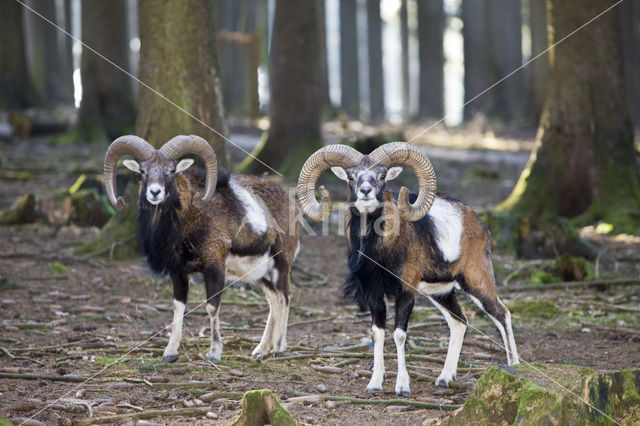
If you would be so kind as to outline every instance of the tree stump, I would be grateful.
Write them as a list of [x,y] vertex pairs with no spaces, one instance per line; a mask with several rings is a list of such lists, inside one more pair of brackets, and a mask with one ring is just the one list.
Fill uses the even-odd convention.
[[269,424],[275,426],[286,426],[297,425],[289,411],[281,405],[276,395],[271,391],[267,389],[262,390],[256,390],[245,393],[242,402],[242,411],[240,417],[232,424],[235,426],[261,426]]

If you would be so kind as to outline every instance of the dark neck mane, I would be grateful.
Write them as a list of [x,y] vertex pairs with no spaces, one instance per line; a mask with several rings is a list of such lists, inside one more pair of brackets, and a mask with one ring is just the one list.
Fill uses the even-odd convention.
[[143,254],[146,258],[153,272],[161,274],[171,273],[178,270],[182,265],[181,237],[183,233],[182,222],[178,213],[182,207],[175,191],[171,191],[169,198],[157,206],[149,204],[142,193],[140,197],[137,232],[137,237]]

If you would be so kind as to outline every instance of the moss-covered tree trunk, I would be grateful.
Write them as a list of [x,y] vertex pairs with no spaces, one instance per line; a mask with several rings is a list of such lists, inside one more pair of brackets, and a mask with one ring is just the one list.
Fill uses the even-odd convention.
[[22,6],[15,1],[0,1],[0,26],[3,36],[0,45],[0,108],[7,109],[23,108],[29,106],[33,101],[34,94],[30,82],[27,70],[26,50],[22,14]]
[[[625,96],[619,27],[619,9],[615,8],[550,51],[550,87],[540,123],[538,146],[510,196],[498,209],[531,216],[548,215],[560,215],[572,218],[579,224],[603,221],[614,225],[615,231],[622,232],[639,231],[640,189],[636,152],[633,143],[633,132]],[[613,0],[548,0],[549,44],[556,42],[612,4]]]
[[[67,36],[41,17],[28,10],[25,14],[27,49],[27,56],[30,78],[38,94],[39,99],[46,105],[73,105],[73,96],[72,65],[69,61],[70,57],[65,51],[68,45],[66,41]],[[55,1],[27,0],[27,5],[41,15],[56,24],[64,26],[64,9],[57,10]]]
[[271,48],[270,87],[271,91],[270,108],[270,126],[267,141],[256,150],[259,161],[251,161],[250,168],[253,172],[270,171],[264,164],[283,173],[297,173],[308,156],[322,146],[320,130],[321,85],[319,61],[319,42],[317,30],[317,1],[277,0],[275,13]]
[[139,3],[139,29],[141,48],[139,79],[167,98],[167,100],[143,86],[139,87],[136,133],[158,147],[177,134],[196,134],[208,140],[212,145],[221,164],[227,165],[227,149],[225,139],[214,132],[210,128],[226,137],[228,132],[224,117],[224,110],[215,44],[215,35],[212,0],[164,0],[155,2],[144,1]]
[[[547,92],[548,80],[548,69],[549,59],[547,55],[543,55],[530,64],[524,71],[527,78],[528,94],[527,92],[528,101],[525,107],[524,116],[526,122],[533,124],[537,124],[540,117]],[[531,56],[535,57],[548,48],[548,40],[546,14],[546,0],[529,0],[529,24],[531,35]]]
[[[83,140],[95,140],[104,141],[132,131],[135,123],[135,110],[132,86],[127,75],[93,52],[83,48],[81,60],[81,76],[83,92],[80,106],[78,127],[79,137]],[[127,27],[127,0],[86,0],[81,3],[82,37],[85,43],[126,71],[130,71],[129,60],[129,43]]]

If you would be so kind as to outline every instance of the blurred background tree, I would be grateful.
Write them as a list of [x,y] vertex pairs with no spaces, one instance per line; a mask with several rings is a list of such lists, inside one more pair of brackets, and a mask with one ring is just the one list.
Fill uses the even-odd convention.
[[[593,36],[599,26],[584,28],[569,45],[593,56],[590,63],[557,47],[551,71],[547,53],[497,85],[492,85],[546,49],[564,31],[581,25],[614,3],[571,0],[562,3],[576,10],[567,18],[553,0],[315,0],[308,2],[285,0],[163,0],[159,3],[133,0],[30,0],[25,3],[43,16],[39,17],[13,0],[0,0],[0,29],[4,41],[0,49],[0,138],[4,122],[14,123],[14,133],[24,136],[45,128],[59,130],[69,125],[70,119],[44,115],[54,126],[37,126],[45,111],[71,109],[78,131],[59,135],[57,140],[107,143],[119,134],[134,131],[157,146],[177,133],[197,133],[211,141],[223,164],[256,173],[275,169],[293,180],[307,154],[327,142],[368,143],[367,148],[390,138],[409,138],[441,121],[433,130],[411,141],[419,145],[444,140],[532,139],[540,122],[540,145],[509,200],[500,207],[515,213],[545,213],[578,218],[575,223],[619,219],[612,211],[620,211],[624,217],[634,217],[623,205],[605,210],[593,204],[602,200],[606,181],[618,182],[620,200],[635,198],[637,152],[630,129],[640,123],[640,0],[626,0],[606,15],[610,28],[602,31],[603,41]],[[52,26],[43,17],[74,35],[166,97],[145,88]],[[611,177],[595,159],[616,158],[618,174]],[[588,44],[611,46],[612,51],[590,53]],[[597,130],[586,129],[587,117]],[[573,123],[570,131],[557,123]],[[246,155],[252,151],[264,164]]]
[[[509,198],[499,207],[503,210],[530,216],[553,216],[578,217],[577,223],[586,224],[602,221],[613,225],[618,231],[637,232],[640,207],[640,187],[637,154],[625,91],[620,23],[620,9],[615,9],[589,25],[588,30],[578,32],[550,50],[550,87],[541,118],[538,145]],[[586,0],[576,4],[560,0],[548,0],[550,33],[549,46],[553,45],[603,10],[603,6],[612,5],[613,1]]]

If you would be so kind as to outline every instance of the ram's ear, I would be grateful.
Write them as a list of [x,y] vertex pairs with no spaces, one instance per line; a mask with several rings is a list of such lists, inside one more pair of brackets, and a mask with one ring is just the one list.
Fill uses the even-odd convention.
[[385,179],[386,181],[390,181],[394,179],[402,172],[403,168],[398,166],[394,167],[391,167],[387,172]]
[[194,159],[188,158],[181,160],[176,166],[176,172],[181,172],[188,169],[194,163]]
[[348,181],[348,177],[346,172],[345,169],[339,166],[334,166],[336,167],[331,167],[331,171],[340,179],[344,181]]
[[137,161],[130,159],[126,159],[124,160],[123,161],[123,165],[128,169],[136,173],[140,173],[139,163]]

